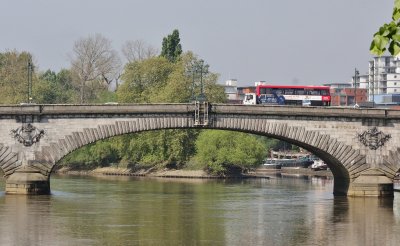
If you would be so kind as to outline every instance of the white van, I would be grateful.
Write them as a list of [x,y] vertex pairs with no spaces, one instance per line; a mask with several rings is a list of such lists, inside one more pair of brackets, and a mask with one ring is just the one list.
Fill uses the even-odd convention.
[[303,99],[305,100],[302,100],[302,106],[311,106],[311,100],[307,99]]
[[248,105],[255,105],[256,103],[256,94],[254,93],[246,93],[244,97],[243,104]]

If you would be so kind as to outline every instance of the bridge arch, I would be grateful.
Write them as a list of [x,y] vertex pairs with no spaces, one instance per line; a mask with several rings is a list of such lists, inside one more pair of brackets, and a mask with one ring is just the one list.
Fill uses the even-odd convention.
[[[248,118],[233,118],[223,120],[205,129],[215,129],[237,131],[265,136],[282,140],[294,144],[307,150],[318,156],[327,163],[334,176],[334,195],[346,195],[351,179],[355,179],[363,171],[369,168],[364,157],[360,152],[334,138],[327,134],[323,134],[316,130],[308,130],[302,126],[292,126],[287,123],[265,121]],[[165,129],[194,128],[187,119],[183,118],[177,119],[154,117],[147,117],[130,120],[116,121],[111,124],[101,124],[65,135],[36,151],[34,159],[29,161],[29,165],[37,169],[44,175],[49,176],[58,161],[68,154],[77,149],[100,140],[124,134]]]

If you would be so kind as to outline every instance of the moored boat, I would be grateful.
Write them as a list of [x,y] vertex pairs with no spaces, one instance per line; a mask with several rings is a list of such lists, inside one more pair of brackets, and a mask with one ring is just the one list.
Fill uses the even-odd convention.
[[328,168],[327,164],[323,161],[320,159],[315,159],[313,164],[311,165],[311,169],[315,171],[323,170],[327,170]]
[[282,159],[276,158],[268,158],[263,165],[264,167],[268,167],[276,169],[287,168],[307,168],[314,162],[308,158],[302,158],[290,159],[280,158]]
[[263,168],[270,169],[281,169],[282,165],[276,162],[276,159],[266,159],[265,163],[263,163]]

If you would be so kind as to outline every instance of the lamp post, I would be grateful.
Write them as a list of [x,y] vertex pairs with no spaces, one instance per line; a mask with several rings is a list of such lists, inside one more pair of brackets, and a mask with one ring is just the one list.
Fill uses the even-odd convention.
[[28,80],[28,96],[27,101],[28,103],[32,103],[32,81],[33,65],[31,59],[31,57],[29,57],[28,60],[27,68]]
[[200,93],[199,98],[198,96],[199,101],[205,101],[205,99],[206,99],[204,94],[203,77],[203,72],[204,64],[204,60],[200,60],[199,62],[200,78]]
[[[206,99],[204,92],[203,75],[207,74],[208,72],[208,65],[204,65],[204,60],[197,60],[192,62],[191,67],[188,73],[192,78],[191,99],[192,101],[196,100],[201,101],[205,101]],[[200,94],[197,96],[195,96],[196,92],[196,84],[200,86]],[[196,82],[197,79],[197,84]]]
[[190,70],[189,70],[187,74],[189,75],[187,76],[192,76],[192,80],[191,93],[190,102],[196,101],[195,100],[195,95],[194,97],[195,89],[195,78],[196,70],[194,64],[191,64]]

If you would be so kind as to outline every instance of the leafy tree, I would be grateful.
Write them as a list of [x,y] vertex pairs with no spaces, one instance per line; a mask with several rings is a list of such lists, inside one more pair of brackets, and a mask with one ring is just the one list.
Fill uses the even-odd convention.
[[[175,63],[174,70],[170,73],[163,89],[161,90],[157,90],[154,98],[157,98],[161,102],[185,103],[191,101],[193,95],[200,95],[200,90],[199,77],[193,76],[192,65],[198,63],[199,59],[191,52],[186,52],[181,55],[181,59]],[[209,102],[226,102],[226,97],[223,86],[218,84],[218,74],[207,72],[202,77],[204,88],[204,92]],[[193,83],[195,83],[195,88],[193,88]]]
[[33,86],[33,93],[35,100],[35,102],[40,103],[77,103],[79,99],[75,96],[79,94],[79,88],[77,91],[73,86],[73,78],[72,74],[70,70],[62,69],[57,75],[54,71],[48,70],[40,75],[38,81]]
[[213,130],[205,130],[200,133],[196,143],[197,153],[195,157],[198,162],[202,165],[211,173],[221,175],[227,174],[233,171],[242,171],[259,165],[265,157],[266,153],[266,147],[259,139],[252,135],[248,134],[229,131]]
[[111,139],[101,141],[83,147],[73,152],[62,159],[59,165],[76,169],[85,169],[83,170],[92,169],[98,167],[103,167],[110,166],[111,163],[115,163],[119,161],[118,150],[114,144],[114,140]]
[[118,100],[121,102],[132,102],[136,103],[143,102],[157,102],[158,99],[154,97],[165,85],[167,83],[168,77],[174,69],[174,64],[171,63],[166,59],[162,57],[155,57],[141,61],[130,63],[126,66],[122,78],[125,82],[118,88],[117,92]]
[[172,33],[166,37],[163,38],[162,45],[161,56],[166,58],[167,59],[171,62],[176,62],[182,53],[182,47],[180,43],[179,31],[176,28]]
[[[28,101],[28,61],[32,61],[32,55],[27,52],[19,52],[15,51],[8,51],[4,53],[0,53],[0,88],[1,86],[0,95],[0,103],[10,103],[14,104]],[[33,70],[32,78],[32,82],[34,85],[37,81],[35,70]]]
[[158,131],[146,132],[132,135],[127,150],[127,156],[125,157],[129,162],[143,166],[151,167],[154,166],[174,168],[180,168],[187,162],[194,153],[195,149],[193,139],[196,139],[197,132],[192,130],[160,130]]
[[379,56],[383,54],[387,49],[388,45],[388,50],[392,55],[397,56],[400,52],[400,0],[394,0],[394,7],[392,15],[392,20],[390,23],[386,23],[382,26],[379,29],[374,35],[370,48],[371,53]]

